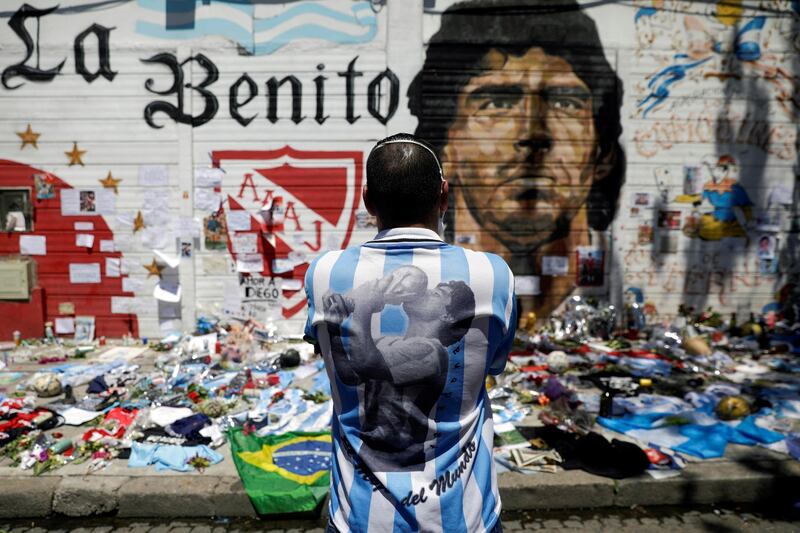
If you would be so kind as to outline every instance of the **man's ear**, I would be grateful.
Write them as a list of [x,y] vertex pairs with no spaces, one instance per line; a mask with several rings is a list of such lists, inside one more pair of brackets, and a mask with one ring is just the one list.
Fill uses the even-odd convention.
[[595,164],[593,181],[599,181],[608,177],[615,166],[617,162],[617,151],[612,147],[607,154],[603,155],[599,145],[596,150],[598,155]]
[[367,190],[367,186],[364,186],[362,193],[362,197],[364,205],[371,216],[375,216],[375,212],[374,205],[369,197]]
[[449,184],[446,180],[442,181],[442,186],[439,199],[439,212],[442,216],[447,210],[449,202]]

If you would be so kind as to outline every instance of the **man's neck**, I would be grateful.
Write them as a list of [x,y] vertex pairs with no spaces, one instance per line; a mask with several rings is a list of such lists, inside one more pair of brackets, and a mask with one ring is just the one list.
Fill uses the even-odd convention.
[[425,223],[405,224],[397,226],[389,226],[383,225],[379,219],[377,225],[379,232],[381,232],[402,227],[405,228],[418,228],[427,229],[432,231],[438,233],[437,223]]

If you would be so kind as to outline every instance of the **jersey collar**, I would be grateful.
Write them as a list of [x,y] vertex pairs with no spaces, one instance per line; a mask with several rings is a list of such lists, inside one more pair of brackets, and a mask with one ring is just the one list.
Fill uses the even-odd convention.
[[439,242],[443,242],[440,236],[435,232],[429,229],[413,227],[398,227],[381,231],[373,238],[371,242],[386,242],[409,241],[429,241],[433,240]]

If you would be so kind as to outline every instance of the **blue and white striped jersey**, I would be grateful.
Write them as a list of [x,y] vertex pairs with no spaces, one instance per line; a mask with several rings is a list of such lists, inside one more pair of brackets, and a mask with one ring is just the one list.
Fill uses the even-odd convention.
[[513,275],[504,261],[496,255],[466,250],[443,242],[435,232],[417,228],[396,228],[382,232],[362,246],[324,253],[309,267],[305,282],[310,311],[305,334],[319,343],[332,386],[334,406],[332,479],[330,518],[340,532],[434,531],[471,532],[491,530],[499,518],[500,502],[492,454],[493,430],[491,411],[485,388],[485,376],[502,372],[514,336],[516,321]]

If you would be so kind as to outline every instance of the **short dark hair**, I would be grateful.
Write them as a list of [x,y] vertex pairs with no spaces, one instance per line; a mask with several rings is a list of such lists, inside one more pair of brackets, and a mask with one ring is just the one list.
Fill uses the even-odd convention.
[[457,341],[466,334],[470,327],[475,315],[475,299],[473,291],[464,281],[458,280],[443,283],[452,288],[451,299],[450,304],[446,306],[447,313],[454,318],[453,324],[444,332],[443,336],[440,340],[445,347]]
[[522,56],[532,48],[541,48],[547,54],[560,57],[569,63],[576,74],[591,90],[594,104],[593,115],[600,151],[597,161],[610,159],[612,166],[605,178],[594,180],[587,199],[588,223],[594,230],[605,230],[614,218],[625,172],[625,157],[619,141],[622,130],[620,119],[623,92],[622,83],[606,59],[595,23],[574,0],[474,0],[453,5],[442,14],[440,29],[430,40],[424,65],[409,87],[408,95],[410,112],[419,119],[416,135],[429,139],[439,155],[448,141],[448,132],[456,117],[458,95],[471,78],[486,70],[483,59],[492,48],[510,55]]
[[442,182],[441,168],[433,147],[425,141],[410,134],[400,133],[380,140],[369,154],[367,161],[367,194],[384,226],[389,228],[425,222],[437,206]]

